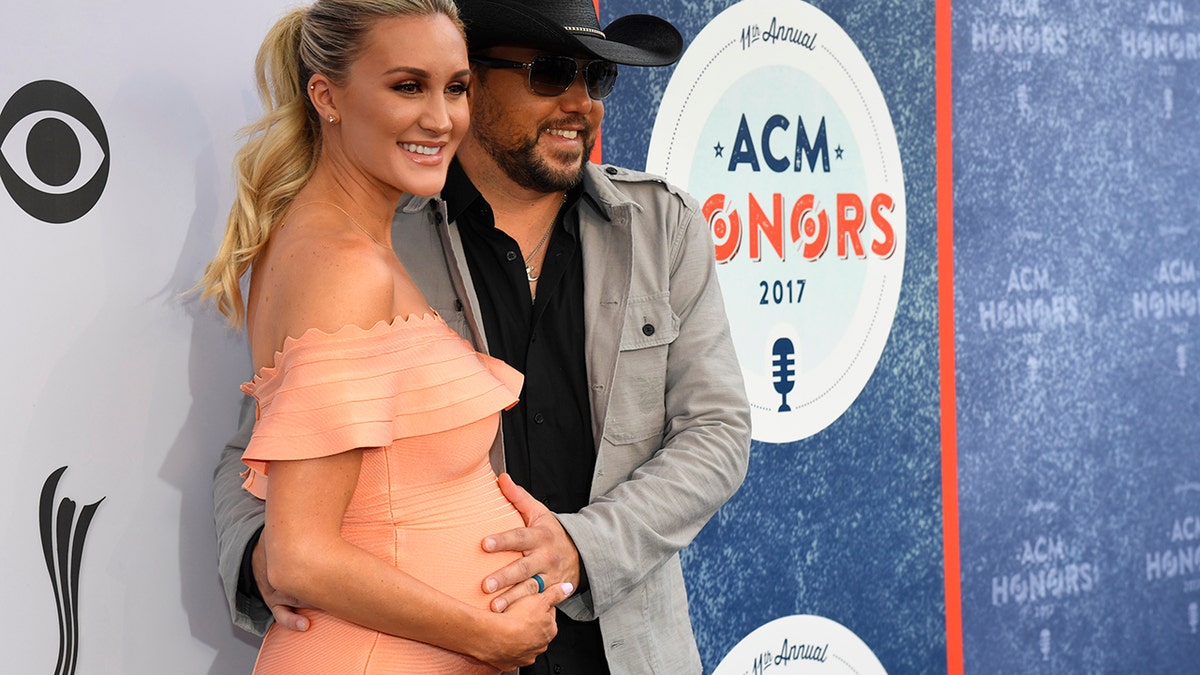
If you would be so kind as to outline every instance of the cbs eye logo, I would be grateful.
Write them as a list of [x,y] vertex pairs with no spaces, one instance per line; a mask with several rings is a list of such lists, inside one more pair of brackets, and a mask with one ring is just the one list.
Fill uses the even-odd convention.
[[31,216],[48,223],[61,224],[79,219],[96,205],[105,188],[110,166],[108,137],[100,117],[93,105],[77,90],[61,82],[42,79],[26,85],[13,94],[0,113],[0,180],[18,206]]

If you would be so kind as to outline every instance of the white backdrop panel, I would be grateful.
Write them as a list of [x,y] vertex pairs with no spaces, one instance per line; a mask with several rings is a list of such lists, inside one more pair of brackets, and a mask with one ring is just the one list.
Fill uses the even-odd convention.
[[217,243],[232,193],[230,167],[237,131],[258,113],[251,73],[254,54],[265,31],[287,6],[281,2],[164,3],[141,0],[104,4],[72,1],[5,4],[0,29],[0,104],[31,81],[58,80],[80,91],[98,111],[108,135],[111,166],[106,188],[95,207],[72,223],[50,224],[28,215],[6,191],[0,191],[0,238],[9,258],[0,270],[5,320],[0,418],[8,470],[0,481],[0,522],[5,564],[0,591],[8,606],[0,618],[7,672],[53,673],[60,644],[55,597],[42,555],[37,508],[42,485],[56,468],[69,466],[58,487],[56,501],[68,496],[81,507],[103,498],[87,535],[79,584],[79,673],[236,673],[250,670],[257,644],[231,626],[217,576],[211,508],[211,473],[222,445],[236,426],[237,384],[250,375],[245,343],[212,309],[176,297],[194,283]]

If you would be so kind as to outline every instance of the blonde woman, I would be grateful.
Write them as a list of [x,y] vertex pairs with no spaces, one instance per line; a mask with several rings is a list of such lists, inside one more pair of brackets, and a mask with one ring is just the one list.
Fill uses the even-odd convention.
[[[391,221],[402,193],[433,195],[443,187],[449,159],[466,132],[470,73],[462,27],[452,0],[320,0],[281,19],[264,40],[255,68],[267,110],[237,157],[238,192],[218,254],[200,285],[234,324],[246,324],[256,376],[242,388],[257,399],[259,420],[242,460],[249,466],[245,488],[266,500],[265,546],[271,586],[314,609],[301,609],[307,631],[268,630],[255,673],[416,672],[485,673],[529,664],[555,634],[554,606],[573,590],[558,583],[514,603],[502,614],[488,610],[492,595],[481,590],[479,578],[521,556],[519,552],[485,553],[479,543],[487,535],[523,526],[522,518],[501,492],[486,456],[498,429],[499,412],[516,402],[522,376],[501,362],[477,353],[434,313],[393,252]],[[249,293],[244,304],[238,282],[250,271]]]

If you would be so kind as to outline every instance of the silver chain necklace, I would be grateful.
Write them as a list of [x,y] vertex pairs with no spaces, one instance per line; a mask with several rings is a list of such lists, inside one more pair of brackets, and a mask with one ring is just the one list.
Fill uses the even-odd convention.
[[[525,266],[525,270],[527,274],[527,280],[531,283],[538,281],[540,275],[534,276],[534,267],[530,262],[541,248],[546,242],[557,221],[559,213],[556,211],[555,217],[551,221],[538,243],[524,259]],[[564,193],[560,205],[559,212],[561,212],[562,207],[565,203],[566,197],[566,193]]]

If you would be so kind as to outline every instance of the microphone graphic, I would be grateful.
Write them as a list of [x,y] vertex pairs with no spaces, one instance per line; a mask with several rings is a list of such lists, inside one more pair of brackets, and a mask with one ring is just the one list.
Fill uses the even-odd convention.
[[794,355],[795,351],[793,343],[789,338],[784,337],[776,340],[773,346],[772,375],[775,391],[783,397],[778,412],[786,412],[792,410],[786,401],[786,396],[794,389],[795,363]]

